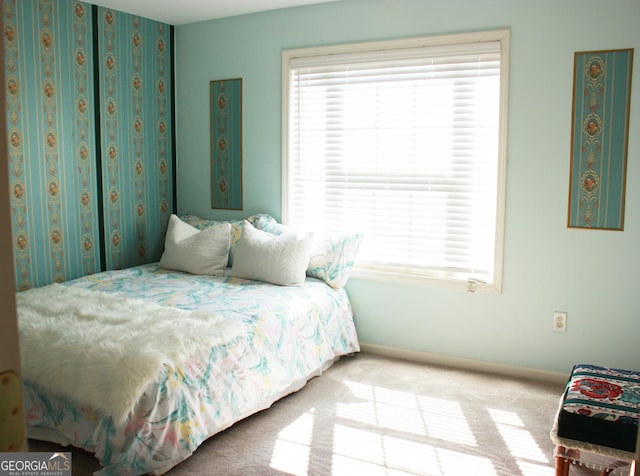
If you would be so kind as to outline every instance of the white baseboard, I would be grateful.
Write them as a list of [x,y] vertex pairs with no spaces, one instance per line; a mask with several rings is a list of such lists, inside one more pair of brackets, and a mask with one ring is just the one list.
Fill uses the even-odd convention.
[[419,351],[408,350],[383,346],[372,344],[360,343],[361,351],[382,356],[424,363],[484,372],[513,377],[543,381],[553,383],[567,384],[569,373],[554,372],[524,367],[513,366],[509,365],[450,356]]

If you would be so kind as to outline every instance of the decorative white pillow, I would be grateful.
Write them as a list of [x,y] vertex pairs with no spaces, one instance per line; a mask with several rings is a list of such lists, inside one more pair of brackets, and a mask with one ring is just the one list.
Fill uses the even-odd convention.
[[[181,216],[180,219],[186,223],[191,225],[201,231],[213,226],[223,223],[229,223],[231,228],[230,235],[230,248],[228,262],[227,266],[232,266],[235,251],[241,232],[243,220],[236,220],[220,221],[200,218],[200,217],[196,215],[187,214]],[[246,218],[246,220],[253,224],[253,221],[257,215],[253,215]]]
[[235,251],[231,276],[262,281],[280,285],[295,285],[304,282],[309,261],[313,237],[309,234],[303,233],[289,233],[281,235],[274,235],[257,229],[245,220],[242,227],[242,232]]
[[308,276],[315,277],[322,280],[335,289],[339,289],[345,286],[348,280],[350,272],[355,263],[355,259],[363,237],[363,233],[337,234],[322,234],[318,233],[314,235],[314,243],[308,267],[306,272]]
[[227,223],[218,223],[201,231],[194,227],[180,220],[177,216],[172,214],[170,218],[165,238],[164,251],[160,260],[160,266],[166,269],[182,271],[197,275],[222,275],[227,267],[230,245],[230,233],[231,225]]
[[[347,283],[350,271],[354,264],[363,237],[363,233],[335,233],[331,234],[315,233],[309,264],[306,272],[308,276],[317,278],[322,280],[335,289],[343,288]],[[293,229],[279,223],[271,216],[264,214],[258,214],[253,217],[253,224],[258,229],[276,235],[291,233]]]

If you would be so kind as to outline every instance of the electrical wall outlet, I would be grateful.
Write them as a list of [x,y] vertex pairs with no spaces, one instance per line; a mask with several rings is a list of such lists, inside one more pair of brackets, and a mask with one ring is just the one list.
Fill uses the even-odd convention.
[[557,332],[566,332],[567,328],[567,320],[568,314],[565,312],[555,311],[553,314],[553,330]]

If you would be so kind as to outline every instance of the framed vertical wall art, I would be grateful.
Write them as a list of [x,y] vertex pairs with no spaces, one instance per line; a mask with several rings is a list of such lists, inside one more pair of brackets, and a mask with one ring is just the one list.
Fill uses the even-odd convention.
[[211,209],[222,209],[243,210],[242,155],[242,79],[230,79],[228,80],[215,80],[210,83],[211,137]]
[[613,230],[623,231],[624,227],[624,218],[631,83],[633,60],[633,48],[618,50],[575,52],[574,64],[570,181],[569,194],[568,227]]

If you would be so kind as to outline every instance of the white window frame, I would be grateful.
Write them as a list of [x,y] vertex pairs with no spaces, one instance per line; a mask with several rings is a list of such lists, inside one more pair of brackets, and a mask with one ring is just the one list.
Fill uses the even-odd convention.
[[351,272],[351,277],[357,277],[400,282],[423,283],[440,287],[461,289],[472,292],[502,293],[503,269],[507,156],[510,38],[510,30],[494,30],[489,31],[415,38],[386,41],[348,44],[286,50],[282,54],[282,223],[289,224],[290,177],[289,156],[292,142],[289,129],[290,107],[290,86],[291,74],[290,63],[292,59],[336,54],[359,53],[375,51],[383,52],[402,49],[435,46],[463,45],[489,41],[500,41],[500,87],[498,157],[498,168],[496,206],[496,221],[493,278],[492,282],[484,282],[472,278],[463,279],[425,273],[401,272],[393,271],[382,267],[366,268],[355,266]]

